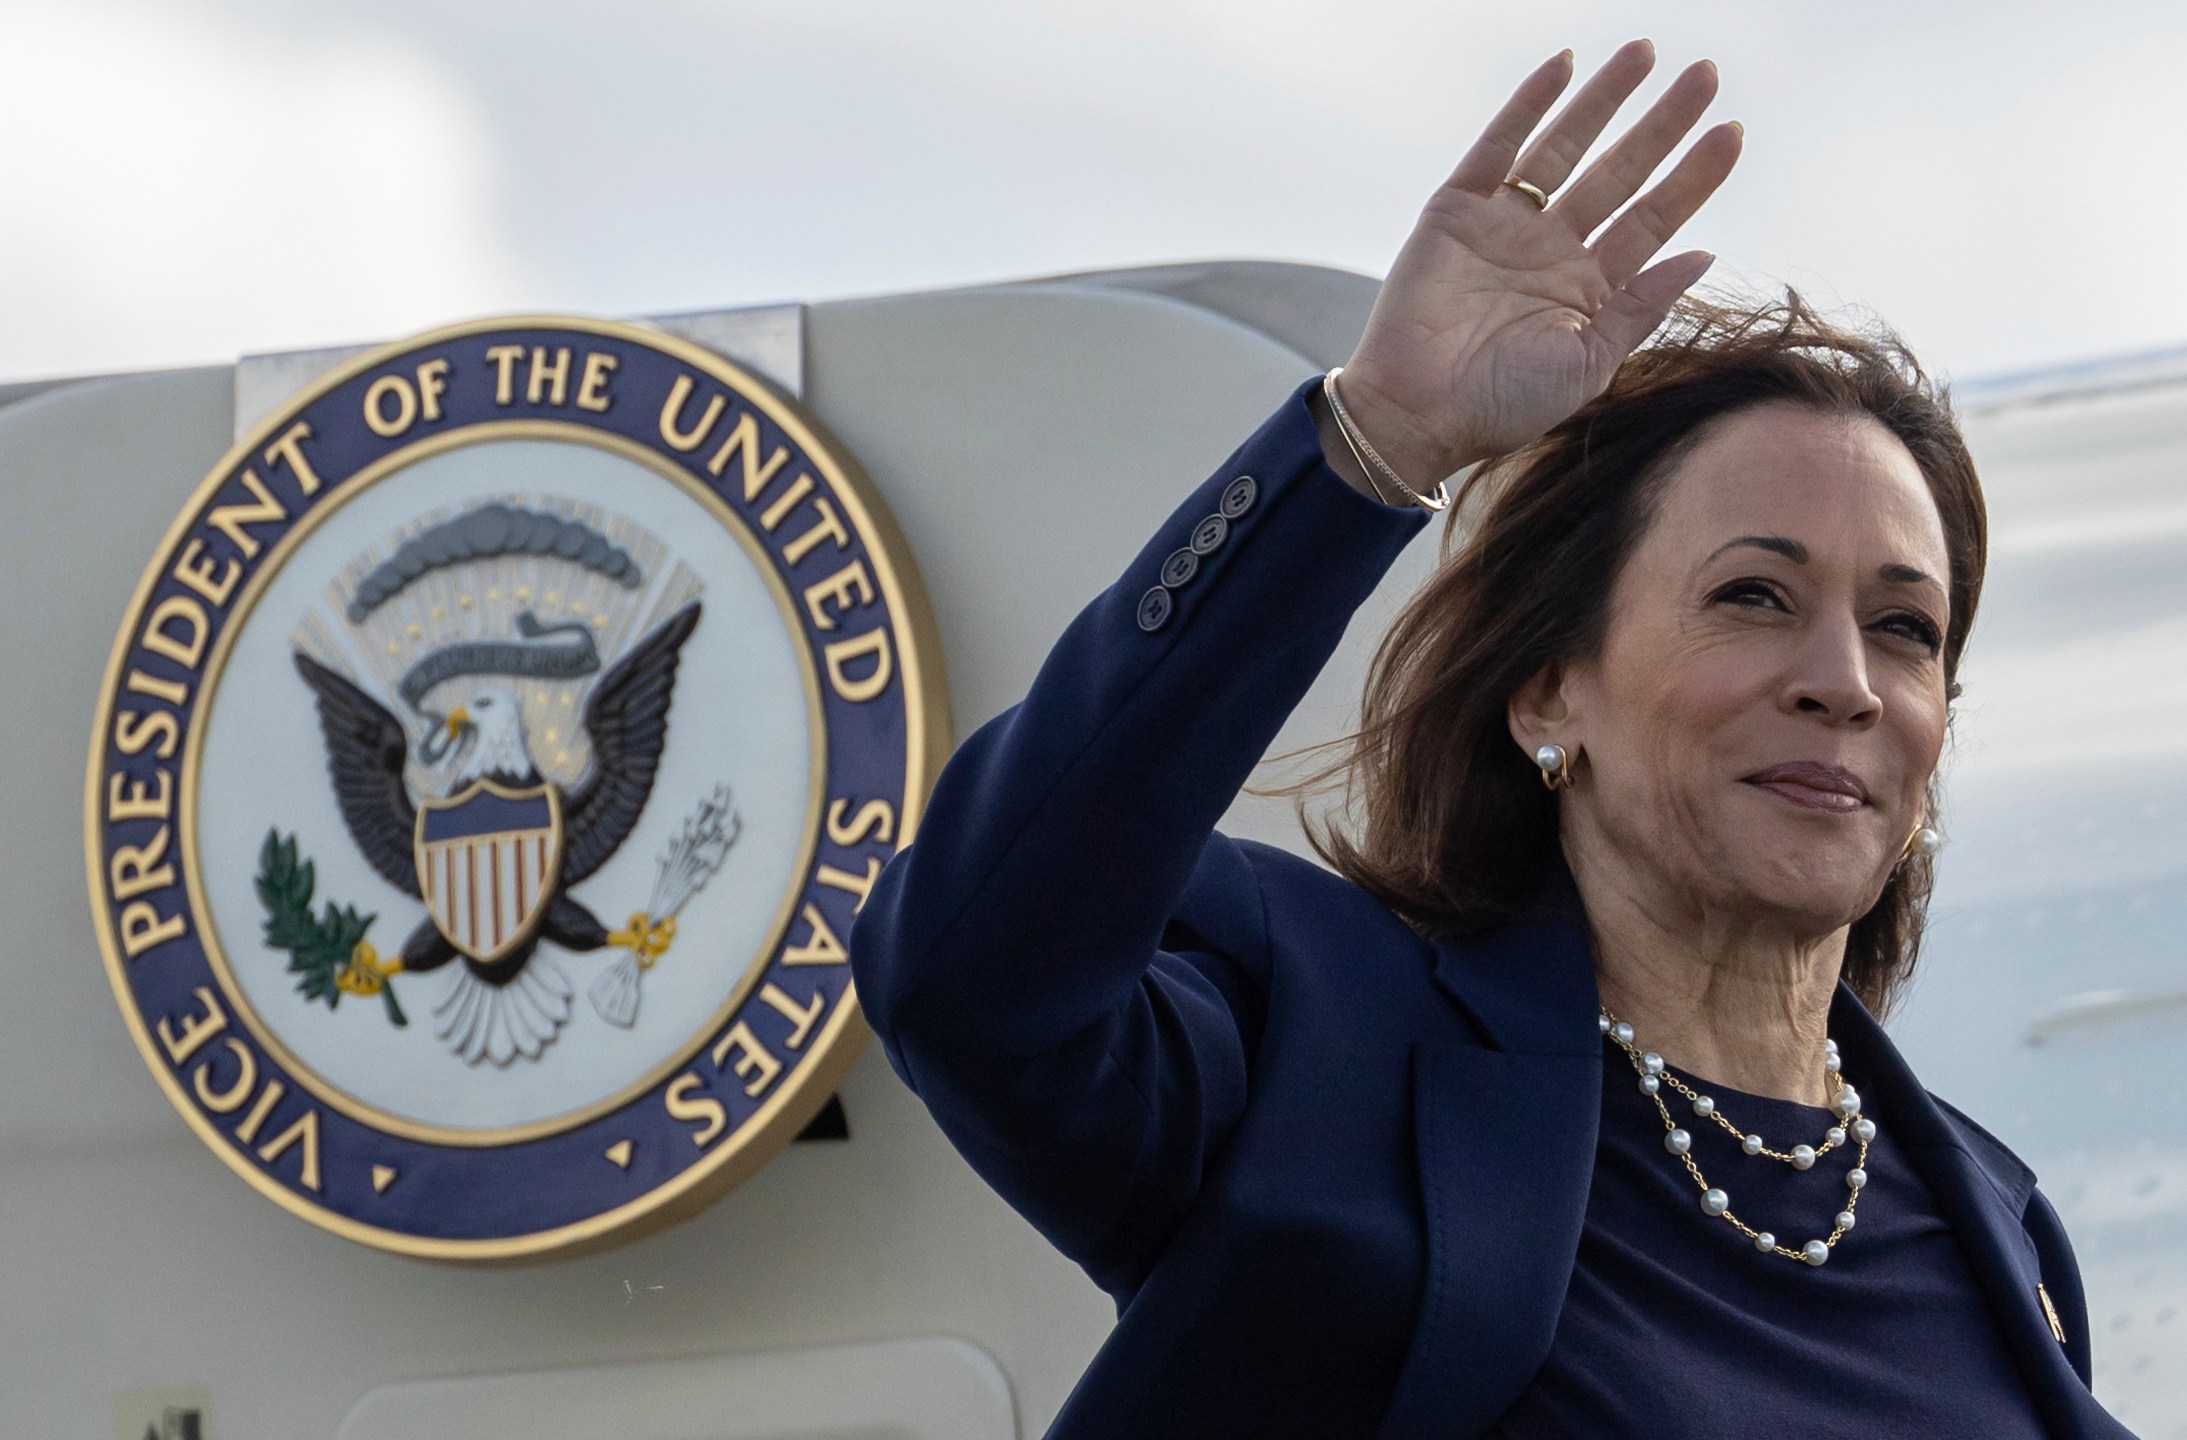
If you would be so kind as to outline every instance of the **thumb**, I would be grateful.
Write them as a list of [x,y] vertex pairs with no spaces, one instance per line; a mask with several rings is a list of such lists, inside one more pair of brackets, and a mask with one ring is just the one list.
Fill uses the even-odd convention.
[[1690,251],[1665,259],[1638,274],[1593,318],[1592,325],[1601,341],[1621,359],[1636,349],[1660,326],[1676,302],[1707,273],[1717,257],[1706,251]]

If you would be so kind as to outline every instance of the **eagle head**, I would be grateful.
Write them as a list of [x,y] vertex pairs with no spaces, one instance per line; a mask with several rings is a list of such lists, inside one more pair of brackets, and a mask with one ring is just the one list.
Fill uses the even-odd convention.
[[513,692],[502,686],[486,686],[471,693],[441,720],[421,747],[420,754],[429,767],[445,773],[445,793],[451,794],[483,776],[514,783],[535,783],[538,774],[525,746],[521,707]]

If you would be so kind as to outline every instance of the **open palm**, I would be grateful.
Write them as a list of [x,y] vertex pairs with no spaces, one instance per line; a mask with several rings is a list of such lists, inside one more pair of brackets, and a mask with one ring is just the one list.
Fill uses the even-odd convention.
[[1569,51],[1530,74],[1430,201],[1393,267],[1341,383],[1347,406],[1398,471],[1428,486],[1465,465],[1534,440],[1605,389],[1619,363],[1650,334],[1714,258],[1698,251],[1649,262],[1730,173],[1743,133],[1733,122],[1707,130],[1660,182],[1619,214],[1700,117],[1716,92],[1716,71],[1707,61],[1687,68],[1639,121],[1545,209],[1506,177],[1555,193],[1565,183],[1617,110],[1654,66],[1653,46],[1638,40],[1620,49],[1529,146],[1528,138],[1573,77]]

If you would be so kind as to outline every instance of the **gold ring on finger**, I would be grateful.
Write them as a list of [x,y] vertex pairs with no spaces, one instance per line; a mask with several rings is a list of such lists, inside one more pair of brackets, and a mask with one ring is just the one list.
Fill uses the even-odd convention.
[[1532,200],[1539,209],[1546,209],[1548,202],[1548,195],[1544,190],[1514,174],[1507,177],[1503,184],[1518,191]]

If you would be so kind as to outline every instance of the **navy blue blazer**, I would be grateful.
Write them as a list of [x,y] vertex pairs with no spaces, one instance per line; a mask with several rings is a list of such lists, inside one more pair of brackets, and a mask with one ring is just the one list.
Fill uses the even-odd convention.
[[[1596,1146],[1603,1059],[1590,948],[1575,922],[1546,915],[1467,943],[1428,942],[1350,882],[1280,850],[1215,834],[1215,825],[1423,515],[1362,497],[1326,466],[1302,389],[1162,526],[1124,575],[1069,626],[1024,701],[968,738],[941,774],[915,843],[892,860],[861,911],[850,948],[860,998],[892,1064],[978,1173],[1117,1301],[1120,1319],[1049,1433],[1064,1440],[1159,1436],[1464,1437],[1494,1421],[1547,1356],[1579,1243]],[[2086,1305],[2066,1237],[2028,1169],[1997,1141],[1927,1093],[1857,999],[1841,989],[1831,1026],[1876,1115],[1887,1115],[1953,1225],[2046,1421],[2058,1436],[2125,1435],[2090,1398]],[[2055,1340],[2037,1298],[2045,1282],[2066,1332]]]

